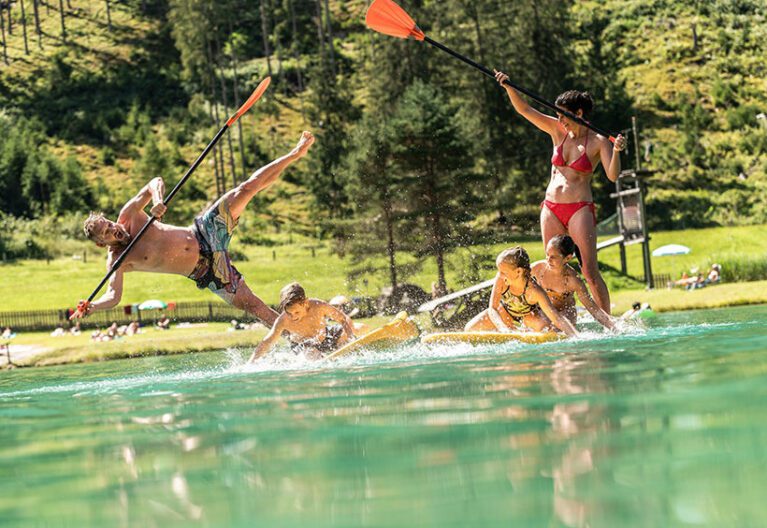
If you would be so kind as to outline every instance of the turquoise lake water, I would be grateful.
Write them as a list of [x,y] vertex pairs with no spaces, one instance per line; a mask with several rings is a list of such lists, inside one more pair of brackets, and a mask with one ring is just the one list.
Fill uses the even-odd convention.
[[592,527],[767,526],[767,306],[661,315],[648,329],[614,337],[594,333],[583,340],[545,344],[480,347],[411,347],[393,352],[346,359],[339,365],[321,369],[284,352],[255,368],[243,366],[247,350],[0,372],[0,526],[284,526],[341,527],[372,526],[587,526]]

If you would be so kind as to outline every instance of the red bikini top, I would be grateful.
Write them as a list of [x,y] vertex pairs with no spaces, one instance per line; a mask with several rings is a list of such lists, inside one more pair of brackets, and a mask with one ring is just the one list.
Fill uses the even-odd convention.
[[587,154],[588,134],[586,136],[583,154],[571,163],[567,164],[564,159],[563,154],[563,146],[570,134],[566,134],[562,142],[556,148],[551,160],[552,165],[556,167],[569,167],[577,171],[589,173],[593,171],[593,166]]

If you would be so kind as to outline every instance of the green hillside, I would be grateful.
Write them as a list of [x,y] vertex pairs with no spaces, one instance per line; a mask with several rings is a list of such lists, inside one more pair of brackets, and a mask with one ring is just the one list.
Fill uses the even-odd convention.
[[[243,241],[267,248],[289,233],[330,240],[328,247],[348,260],[351,272],[376,272],[386,280],[384,212],[389,210],[393,239],[405,277],[410,263],[480,242],[501,244],[521,233],[533,233],[549,164],[546,140],[520,120],[491,81],[434,49],[377,35],[361,24],[368,1],[232,0],[190,2],[181,0],[63,1],[64,34],[58,2],[25,1],[25,17],[18,1],[3,12],[4,65],[0,73],[0,191],[0,221],[8,228],[0,238],[0,249],[9,259],[69,255],[83,245],[78,226],[88,208],[112,214],[150,178],[161,174],[171,186],[240,102],[271,70],[272,88],[200,167],[172,207],[167,220],[186,224],[212,199],[266,161],[288,150],[304,127],[313,130],[319,139],[309,159],[287,172],[279,184],[255,200],[251,215],[241,227]],[[765,4],[755,0],[721,0],[688,4],[659,1],[610,0],[603,2],[413,0],[401,2],[429,34],[486,64],[504,69],[517,81],[550,99],[566,88],[589,89],[597,98],[596,122],[612,130],[628,129],[632,114],[639,118],[641,164],[657,172],[649,181],[648,209],[653,230],[766,223],[767,219],[767,120],[756,117],[767,112]],[[436,133],[433,122],[442,118],[447,141],[404,152],[418,134]],[[458,151],[463,152],[432,175],[435,180],[420,188],[429,147],[438,161]],[[593,185],[600,212],[612,210],[610,183],[599,173]],[[439,233],[429,225],[436,213],[442,220]],[[624,166],[634,165],[633,149],[623,158]],[[424,191],[437,192],[425,206]],[[21,20],[26,20],[27,48]]]

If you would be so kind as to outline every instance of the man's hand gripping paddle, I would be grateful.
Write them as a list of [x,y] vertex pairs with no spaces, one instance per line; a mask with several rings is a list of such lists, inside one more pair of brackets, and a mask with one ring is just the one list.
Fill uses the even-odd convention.
[[[218,142],[227,130],[259,100],[270,84],[271,78],[267,76],[258,86],[242,106],[227,121],[171,191],[165,198],[163,203],[166,207],[175,195]],[[101,289],[124,261],[132,249],[156,219],[151,215],[145,224],[113,264],[102,280],[86,300],[80,301],[75,312],[69,319],[86,316],[91,310],[91,303]]]
[[[391,0],[374,0],[368,9],[365,22],[370,29],[383,34],[403,39],[412,38],[419,41],[424,41],[447,53],[480,71],[491,78],[495,78],[494,72],[486,67],[458,53],[425,35],[415,22],[401,7]],[[617,140],[614,136],[563,108],[557,106],[547,101],[538,95],[519,86],[507,79],[504,83],[534,100],[540,104],[571,119],[576,122],[608,138],[613,144]]]

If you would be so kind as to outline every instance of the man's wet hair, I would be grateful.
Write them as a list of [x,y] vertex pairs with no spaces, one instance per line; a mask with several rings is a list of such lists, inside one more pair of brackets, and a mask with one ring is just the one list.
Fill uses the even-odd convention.
[[576,90],[569,90],[559,95],[555,102],[556,106],[564,108],[570,112],[575,113],[579,110],[582,110],[584,118],[589,118],[594,107],[594,101],[592,96],[587,92],[583,92]]
[[564,257],[574,255],[578,261],[582,266],[582,259],[580,251],[578,247],[569,235],[555,235],[550,241],[553,247]]
[[94,231],[96,226],[97,221],[102,220],[106,218],[102,212],[97,212],[91,211],[88,217],[85,221],[83,226],[83,230],[86,237],[90,240],[97,243],[101,243],[101,241]]
[[292,304],[306,300],[306,296],[305,291],[301,285],[297,282],[294,282],[282,288],[280,295],[280,301],[279,310],[282,312]]
[[531,269],[529,256],[525,249],[520,246],[515,246],[515,247],[502,251],[498,256],[496,260],[496,266],[500,266],[503,261],[516,267],[525,269],[529,271]]

